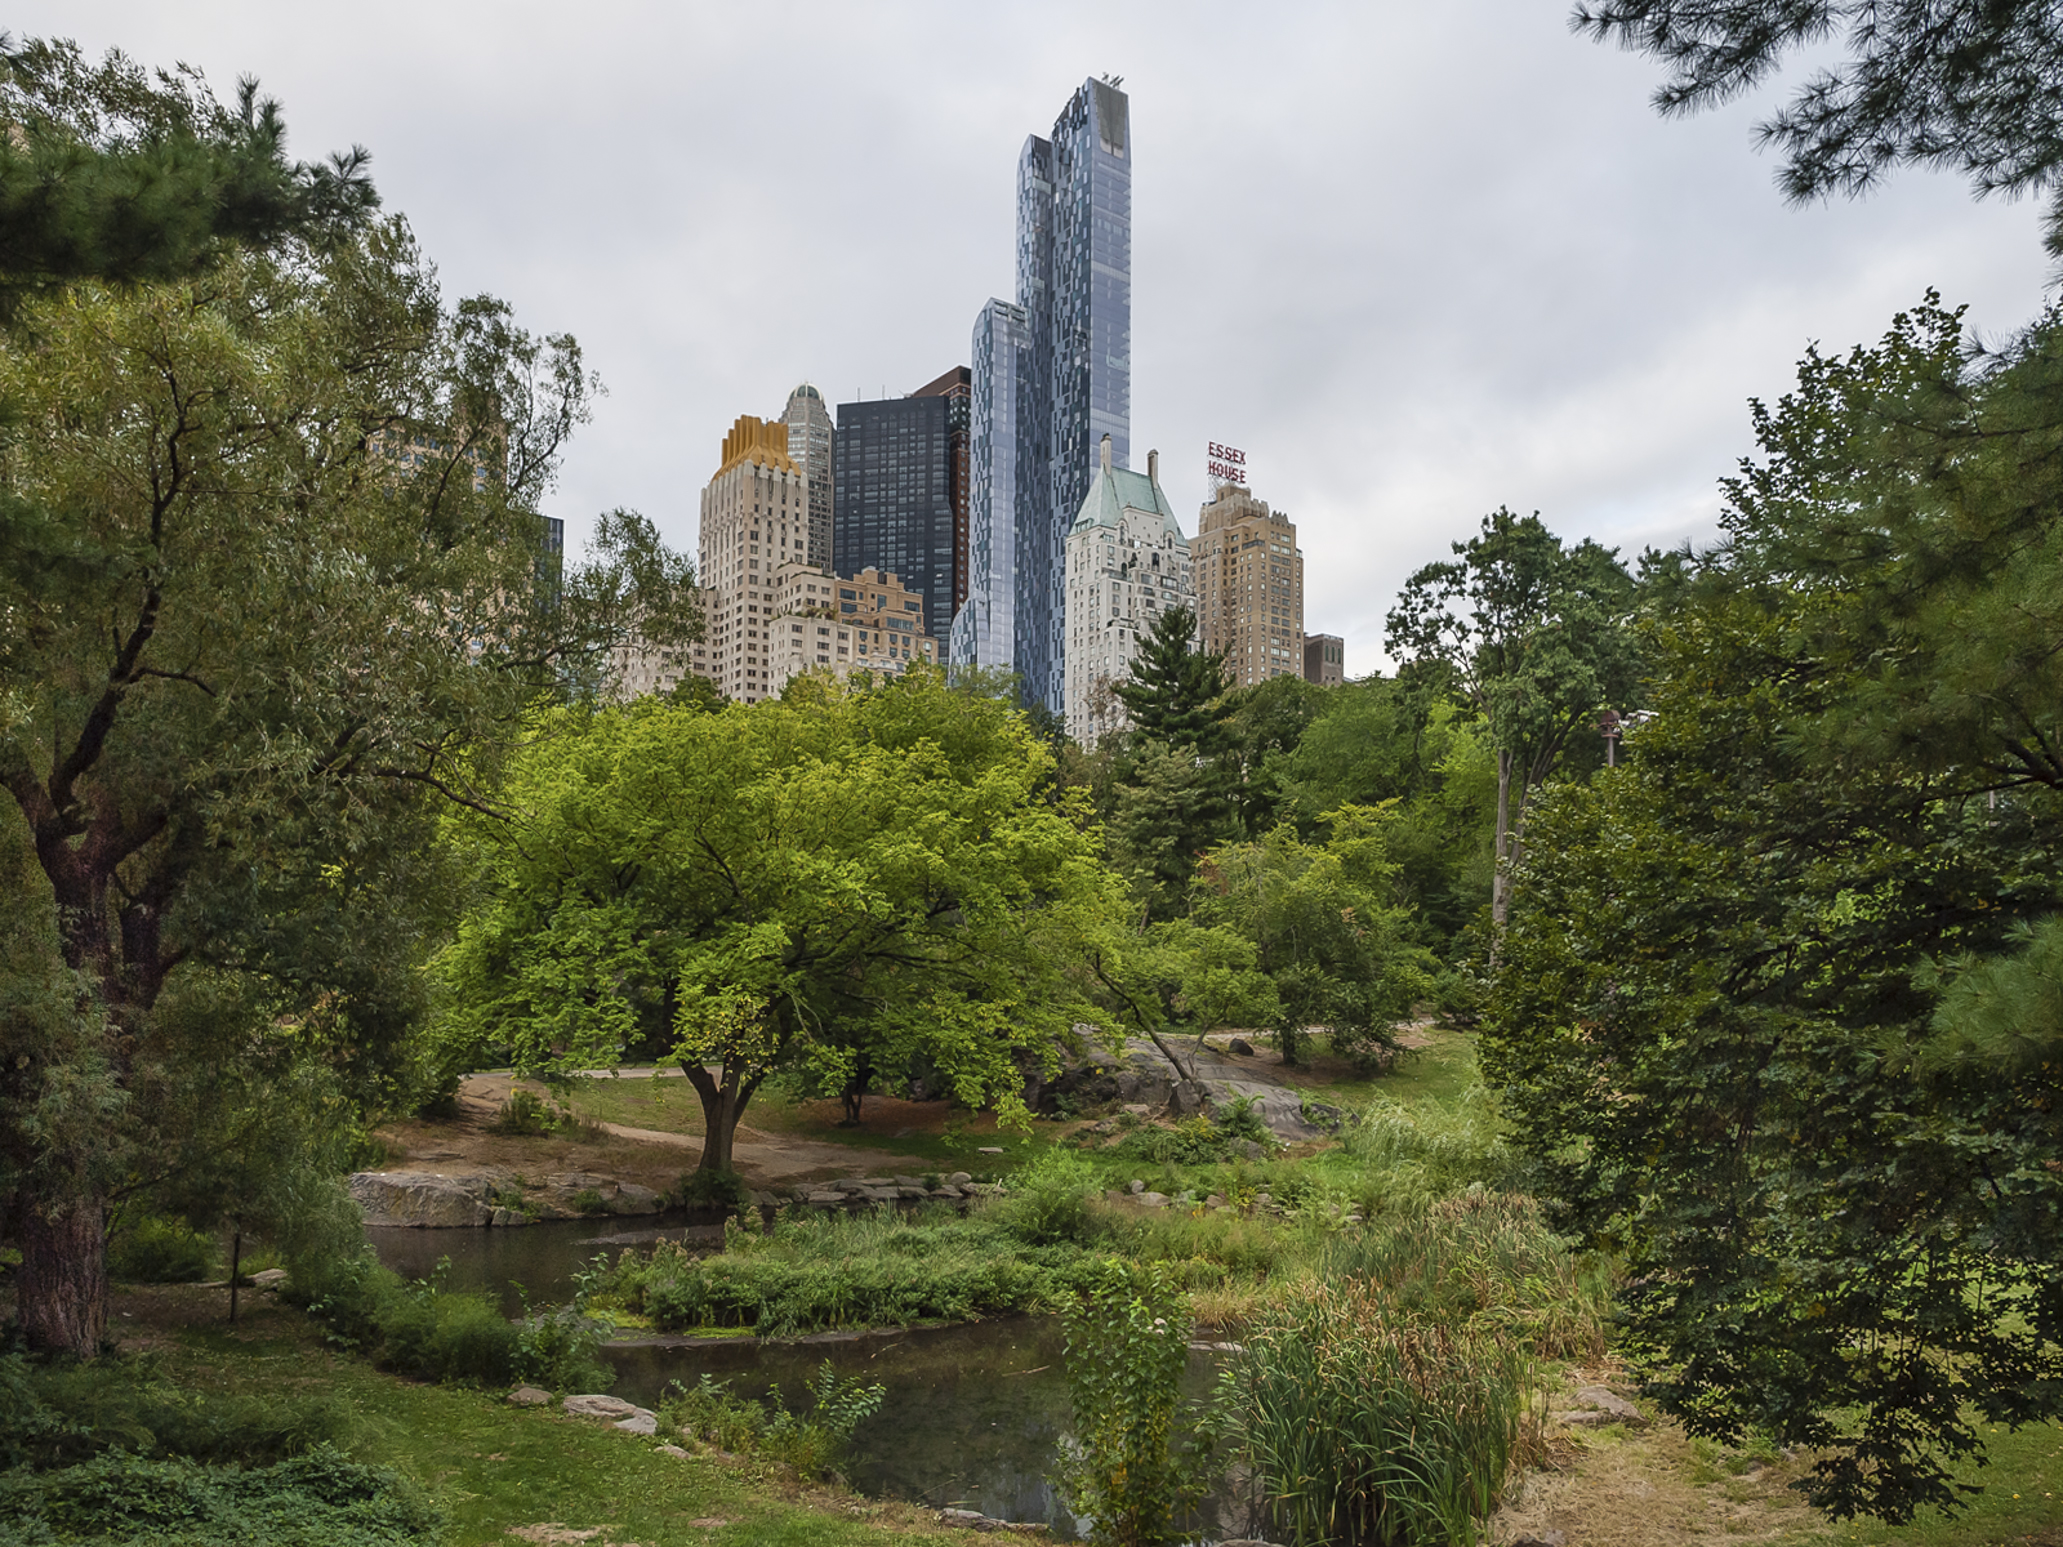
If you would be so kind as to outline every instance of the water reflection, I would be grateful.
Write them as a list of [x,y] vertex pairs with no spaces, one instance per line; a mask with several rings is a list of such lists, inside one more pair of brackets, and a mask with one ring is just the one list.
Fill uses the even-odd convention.
[[[857,1334],[829,1334],[778,1344],[749,1339],[641,1339],[612,1344],[603,1351],[619,1375],[611,1391],[646,1406],[655,1405],[674,1379],[691,1386],[705,1373],[754,1398],[778,1384],[791,1406],[805,1401],[804,1388],[825,1358],[842,1374],[887,1387],[882,1409],[856,1431],[849,1457],[848,1480],[863,1493],[973,1510],[998,1519],[1046,1523],[1062,1541],[1076,1538],[1076,1523],[1046,1478],[1071,1416],[1064,1375],[1062,1331],[1054,1318],[1012,1318],[970,1325]],[[519,1306],[510,1281],[522,1282],[536,1303],[571,1296],[573,1271],[593,1256],[664,1238],[721,1247],[721,1230],[621,1230],[617,1221],[546,1223],[518,1230],[369,1230],[382,1262],[418,1277],[449,1255],[451,1286],[499,1291],[512,1314]],[[1209,1502],[1200,1529],[1205,1538],[1246,1535],[1245,1511],[1226,1490]],[[1184,1382],[1188,1396],[1202,1396],[1215,1376],[1216,1355],[1195,1349]]]

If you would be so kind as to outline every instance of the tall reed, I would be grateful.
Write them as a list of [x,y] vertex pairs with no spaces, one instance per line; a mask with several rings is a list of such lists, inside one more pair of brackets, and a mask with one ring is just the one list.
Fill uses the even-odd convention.
[[1488,1515],[1529,1430],[1527,1358],[1512,1340],[1495,1330],[1410,1317],[1371,1283],[1350,1281],[1309,1287],[1283,1307],[1274,1323],[1250,1337],[1246,1358],[1226,1375],[1224,1396],[1244,1408],[1241,1427],[1274,1527],[1290,1540],[1347,1547],[1467,1547],[1476,1540],[1475,1521]]

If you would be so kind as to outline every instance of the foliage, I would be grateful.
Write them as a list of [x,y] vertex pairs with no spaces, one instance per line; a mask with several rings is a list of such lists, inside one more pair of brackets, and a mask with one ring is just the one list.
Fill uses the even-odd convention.
[[572,1306],[530,1310],[520,1322],[509,1322],[485,1295],[445,1289],[441,1273],[409,1282],[373,1261],[368,1247],[316,1269],[294,1271],[292,1290],[325,1327],[331,1343],[360,1352],[381,1368],[418,1379],[464,1381],[488,1386],[526,1380],[556,1389],[599,1389],[612,1377],[596,1355],[610,1328],[586,1314],[584,1294]]
[[1498,758],[1492,912],[1500,927],[1506,916],[1510,869],[1520,856],[1530,795],[1556,769],[1576,730],[1605,707],[1630,708],[1638,669],[1627,624],[1634,585],[1612,551],[1588,540],[1566,549],[1535,515],[1521,519],[1502,507],[1484,518],[1479,536],[1452,546],[1457,559],[1429,564],[1410,576],[1387,620],[1386,646],[1414,672],[1449,683],[1484,721]]
[[1286,825],[1253,842],[1214,849],[1199,877],[1196,912],[1199,922],[1231,929],[1254,945],[1257,969],[1271,978],[1279,1007],[1272,1023],[1287,1062],[1296,1062],[1299,1041],[1308,1028],[1324,1026],[1337,1053],[1360,1060],[1397,1047],[1391,1027],[1431,986],[1429,957],[1408,939],[1408,913],[1396,904],[1396,868],[1388,854],[1395,809],[1346,807],[1324,813],[1332,833],[1322,846],[1306,844]]
[[441,1536],[444,1516],[417,1485],[394,1469],[357,1464],[326,1444],[293,1459],[251,1468],[200,1465],[184,1459],[148,1460],[117,1451],[60,1471],[0,1473],[0,1547],[41,1547],[47,1543],[114,1544],[147,1541],[167,1547],[240,1547],[253,1541],[289,1547],[429,1547]]
[[1730,1442],[1749,1429],[1820,1453],[1807,1492],[1823,1510],[1898,1520],[1957,1501],[1954,1462],[1980,1452],[1980,1427],[2052,1418],[2063,1401],[2063,1171],[2046,989],[2063,837],[2063,662],[2055,655],[2063,566],[2063,339],[2052,316],[1991,360],[1965,360],[1958,318],[1929,301],[1872,348],[1804,361],[1796,391],[1754,417],[1763,455],[1728,484],[1727,540],[1713,554],[1678,557],[1647,632],[1658,668],[1652,721],[1628,767],[1548,803],[1485,1031],[1485,1066],[1515,1123],[1514,1140],[1564,1225],[1627,1258],[1628,1352],[1647,1361],[1651,1390],[1695,1435]]
[[662,1242],[643,1258],[628,1252],[599,1288],[604,1297],[672,1332],[705,1327],[750,1327],[763,1336],[789,1336],[826,1329],[896,1326],[936,1320],[962,1321],[1051,1309],[1070,1291],[1088,1261],[1080,1249],[1067,1244],[1031,1245],[1003,1221],[906,1220],[887,1212],[879,1216],[780,1216],[771,1234],[732,1233],[723,1254],[697,1257]]
[[1662,58],[1672,73],[1653,97],[1658,110],[1674,115],[1720,105],[1759,86],[1792,50],[1810,50],[1824,60],[1829,40],[1839,39],[1846,57],[1817,67],[1786,106],[1757,127],[1758,138],[1786,155],[1779,186],[1795,201],[1866,191],[1901,163],[1960,170],[1982,192],[2056,191],[2063,168],[2063,109],[2055,83],[2063,77],[2063,46],[2053,6],[2041,0],[1834,0],[1806,6],[1768,0],[1599,0],[1577,6],[1571,22],[1578,30]]
[[199,72],[186,66],[150,73],[113,50],[95,68],[69,40],[26,39],[17,47],[0,38],[0,118],[12,127],[0,150],[0,316],[11,315],[24,298],[86,279],[126,283],[174,280],[202,272],[238,242],[261,247],[295,234],[333,241],[363,226],[378,204],[360,147],[320,164],[287,162],[286,130],[279,106],[246,77],[233,109],[220,104]]
[[1223,654],[1196,648],[1198,621],[1194,610],[1175,606],[1159,613],[1130,666],[1130,681],[1114,685],[1113,692],[1125,706],[1133,731],[1141,738],[1175,748],[1203,761],[1220,757],[1230,744],[1224,699],[1229,687]]
[[109,1236],[108,1269],[111,1279],[137,1283],[193,1283],[208,1278],[214,1255],[213,1242],[181,1220],[167,1220],[150,1214],[124,1220]]
[[1112,896],[1089,837],[1039,795],[1048,755],[1008,705],[950,689],[938,672],[914,671],[881,686],[818,684],[808,693],[710,715],[654,702],[543,717],[511,768],[505,794],[517,821],[463,823],[483,870],[482,895],[441,964],[454,998],[451,1036],[509,1043],[521,1068],[555,1071],[610,1065],[639,1037],[663,1031],[705,1107],[704,1169],[728,1169],[737,1117],[770,1073],[804,1064],[822,1085],[847,1079],[862,1059],[887,1074],[923,1064],[959,1102],[1016,1111],[1020,1054],[1044,1058],[1077,1017],[1060,942],[1104,929]]
[[737,1395],[728,1383],[718,1383],[705,1373],[693,1387],[674,1381],[660,1404],[661,1424],[685,1437],[730,1452],[751,1452],[789,1466],[804,1478],[830,1477],[857,1427],[878,1411],[886,1395],[886,1387],[840,1376],[827,1359],[806,1387],[811,1402],[806,1412],[798,1413],[784,1406],[778,1385],[771,1388],[767,1405]]
[[1009,1231],[1031,1245],[1067,1244],[1091,1245],[1104,1233],[1104,1223],[1090,1207],[1089,1199],[1099,1188],[1098,1172],[1079,1157],[1061,1149],[1047,1150],[1011,1178],[1006,1198],[994,1213]]
[[1171,1547],[1185,1539],[1184,1518],[1207,1491],[1214,1450],[1207,1423],[1182,1422],[1180,1382],[1186,1364],[1191,1323],[1188,1303],[1158,1267],[1138,1268],[1113,1259],[1104,1262],[1064,1311],[1067,1374],[1075,1432],[1062,1444],[1057,1482],[1075,1515],[1089,1517],[1089,1541],[1100,1547]]
[[1295,752],[1313,724],[1325,715],[1335,692],[1298,676],[1280,674],[1245,687],[1228,689],[1222,701],[1234,774],[1234,802],[1238,833],[1251,839],[1271,829],[1284,815],[1285,793],[1278,775],[1281,761]]
[[1525,1356],[1489,1331],[1401,1315],[1378,1283],[1352,1280],[1308,1286],[1248,1340],[1246,1357],[1225,1375],[1222,1400],[1234,1407],[1274,1524],[1292,1539],[1365,1547],[1472,1546],[1527,1435]]

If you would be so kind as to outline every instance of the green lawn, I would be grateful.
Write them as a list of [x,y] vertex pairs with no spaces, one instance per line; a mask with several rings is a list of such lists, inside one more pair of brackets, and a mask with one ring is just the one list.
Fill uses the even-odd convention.
[[[774,1473],[697,1456],[684,1460],[660,1454],[655,1440],[619,1433],[603,1425],[509,1406],[488,1392],[411,1383],[320,1347],[306,1319],[290,1309],[260,1308],[240,1336],[218,1326],[178,1330],[164,1353],[166,1373],[195,1390],[282,1392],[317,1386],[343,1396],[357,1415],[359,1428],[349,1448],[356,1459],[398,1467],[424,1485],[451,1517],[444,1547],[507,1546],[510,1528],[551,1523],[572,1530],[605,1529],[592,1544],[699,1547],[707,1544],[789,1544],[795,1547],[860,1547],[892,1541],[960,1539],[926,1529],[929,1517],[907,1506],[884,1504],[822,1490],[804,1492]],[[165,1301],[181,1291],[147,1291],[150,1300]]]

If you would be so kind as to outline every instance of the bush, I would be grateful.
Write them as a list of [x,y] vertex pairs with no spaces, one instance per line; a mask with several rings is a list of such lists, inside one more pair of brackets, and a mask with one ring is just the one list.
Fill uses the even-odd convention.
[[208,1279],[214,1256],[213,1245],[207,1236],[194,1230],[183,1221],[145,1215],[123,1223],[109,1235],[108,1246],[108,1276],[118,1281],[137,1283],[190,1283]]
[[210,1467],[185,1459],[153,1460],[118,1451],[56,1471],[17,1470],[0,1475],[0,1547],[38,1547],[57,1541],[107,1544],[149,1542],[158,1547],[240,1547],[261,1541],[271,1547],[410,1547],[435,1543],[444,1523],[440,1511],[415,1484],[391,1469],[354,1463],[326,1444],[302,1456],[257,1468]]
[[738,1395],[726,1384],[717,1383],[705,1374],[693,1388],[674,1381],[660,1407],[661,1423],[691,1439],[728,1451],[750,1451],[789,1466],[806,1479],[831,1476],[857,1426],[880,1409],[887,1388],[840,1377],[827,1359],[809,1384],[810,1409],[800,1417],[783,1406],[778,1385],[770,1389],[768,1407]]
[[271,1462],[346,1438],[352,1422],[347,1405],[329,1395],[199,1395],[166,1381],[153,1358],[110,1356],[88,1363],[33,1361],[18,1353],[0,1357],[0,1468],[50,1469],[82,1463],[113,1449],[153,1458],[181,1456],[207,1462]]
[[1187,1304],[1160,1268],[1138,1269],[1112,1259],[1099,1266],[1087,1288],[1065,1310],[1067,1376],[1073,1412],[1073,1435],[1062,1443],[1058,1484],[1073,1513],[1091,1518],[1090,1542],[1111,1547],[1170,1547],[1186,1538],[1185,1518],[1207,1491],[1212,1450],[1208,1427],[1179,1424],[1180,1382],[1186,1363],[1191,1321]]
[[734,1170],[698,1170],[681,1175],[675,1190],[675,1198],[682,1207],[697,1210],[741,1211],[747,1207],[749,1192],[741,1176]]
[[1090,1207],[1090,1198],[1101,1190],[1099,1173],[1080,1156],[1059,1150],[1047,1150],[1011,1178],[1008,1195],[994,1212],[1003,1225],[1024,1240],[1035,1245],[1062,1243],[1090,1244],[1103,1233],[1103,1224]]

